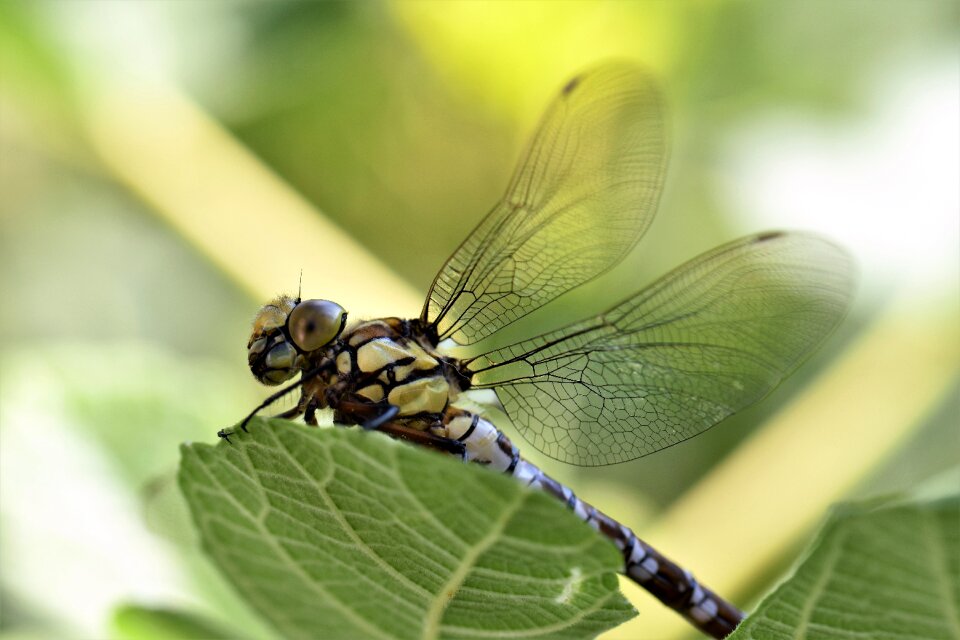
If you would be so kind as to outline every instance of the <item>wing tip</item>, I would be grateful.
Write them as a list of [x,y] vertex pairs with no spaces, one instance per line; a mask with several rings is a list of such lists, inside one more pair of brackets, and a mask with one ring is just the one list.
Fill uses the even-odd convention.
[[766,232],[762,232],[754,236],[753,242],[756,244],[767,242],[784,237],[786,234],[782,231],[768,231]]
[[568,96],[577,88],[584,78],[582,73],[575,76],[568,81],[562,88],[561,93],[564,96]]

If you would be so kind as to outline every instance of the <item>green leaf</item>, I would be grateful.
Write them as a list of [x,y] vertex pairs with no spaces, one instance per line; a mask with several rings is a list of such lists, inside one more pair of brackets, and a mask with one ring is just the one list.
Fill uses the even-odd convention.
[[117,640],[194,640],[198,639],[215,640],[236,639],[236,633],[222,629],[212,622],[190,613],[169,609],[152,608],[135,605],[124,605],[116,610],[113,620],[113,637]]
[[730,640],[760,639],[767,640],[804,638],[916,640],[960,639],[960,497],[955,495],[934,502],[879,505],[875,503],[844,505],[835,509],[808,555],[788,580],[771,593],[731,636]]
[[228,445],[183,445],[179,480],[207,552],[244,597],[289,638],[512,638],[589,638],[632,617],[636,613],[619,592],[616,572],[622,561],[617,550],[550,496],[524,488],[511,478],[373,433],[350,429],[312,429],[281,420],[254,420],[248,434],[237,433]]

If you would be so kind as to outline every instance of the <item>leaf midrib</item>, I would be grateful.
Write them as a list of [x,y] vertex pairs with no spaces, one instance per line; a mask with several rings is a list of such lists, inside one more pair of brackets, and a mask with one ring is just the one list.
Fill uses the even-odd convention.
[[792,636],[796,640],[803,640],[806,636],[811,617],[821,596],[825,593],[827,584],[831,576],[844,539],[846,535],[837,535],[830,547],[823,563],[823,571],[818,575],[800,612],[798,622]]
[[[372,549],[361,537],[347,520],[340,508],[332,499],[325,489],[325,485],[311,475],[300,463],[293,454],[272,431],[271,436],[279,449],[305,481],[313,486],[329,511],[323,515],[332,516],[336,522],[358,549],[386,573],[412,591],[424,595],[430,595],[422,586],[412,581],[387,562]],[[301,503],[308,509],[315,508],[306,503]]]
[[[500,539],[507,525],[520,509],[528,496],[523,492],[517,492],[514,498],[494,521],[488,532],[475,544],[468,547],[460,563],[430,602],[425,618],[424,630],[422,637],[426,640],[432,640],[439,637],[442,618],[447,606],[461,586],[481,555],[485,552]],[[446,594],[452,594],[448,598]]]

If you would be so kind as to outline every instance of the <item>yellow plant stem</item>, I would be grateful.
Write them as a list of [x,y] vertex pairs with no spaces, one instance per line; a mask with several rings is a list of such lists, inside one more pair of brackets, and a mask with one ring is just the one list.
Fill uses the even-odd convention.
[[114,176],[150,204],[151,208],[256,299],[265,301],[281,291],[294,292],[302,268],[306,295],[334,299],[357,317],[406,314],[416,316],[423,296],[321,213],[200,108],[173,86],[153,83],[147,86],[125,85],[107,88],[87,96],[82,118],[91,143]]

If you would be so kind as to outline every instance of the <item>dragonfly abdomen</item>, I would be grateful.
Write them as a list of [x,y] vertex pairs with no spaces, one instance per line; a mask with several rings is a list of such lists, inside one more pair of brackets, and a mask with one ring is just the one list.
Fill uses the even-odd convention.
[[483,417],[453,408],[447,413],[445,437],[462,442],[465,447],[464,460],[486,465],[495,470],[511,475],[527,486],[544,491],[567,505],[575,515],[614,543],[624,558],[622,573],[651,593],[666,605],[677,611],[703,632],[715,638],[723,638],[730,634],[744,617],[742,612],[699,583],[690,572],[678,566],[635,535],[632,530],[576,496],[570,488],[550,477],[537,466],[521,457],[519,452],[506,435]]

